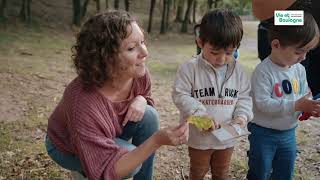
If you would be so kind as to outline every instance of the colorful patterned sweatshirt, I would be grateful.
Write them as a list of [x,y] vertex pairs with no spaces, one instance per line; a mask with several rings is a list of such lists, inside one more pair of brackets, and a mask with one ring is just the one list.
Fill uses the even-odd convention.
[[299,63],[287,68],[281,67],[273,63],[269,57],[268,57],[260,63],[253,72],[252,79],[252,92],[254,117],[252,122],[260,126],[278,130],[287,130],[297,126],[297,118],[300,112],[295,112],[294,108],[296,100],[307,94],[308,90],[308,84],[307,84],[305,68]]

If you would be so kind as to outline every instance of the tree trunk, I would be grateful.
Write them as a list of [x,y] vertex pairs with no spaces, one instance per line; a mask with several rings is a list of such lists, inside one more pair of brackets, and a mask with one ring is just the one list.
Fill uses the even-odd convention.
[[99,12],[100,12],[101,9],[100,4],[100,0],[95,0],[96,2],[96,11]]
[[20,11],[20,17],[21,17],[23,21],[28,22],[28,23],[31,22],[31,0],[22,0],[22,3]]
[[197,4],[197,0],[194,0],[193,7],[193,16],[192,20],[195,25],[196,22],[196,14]]
[[186,1],[182,0],[178,0],[178,4],[177,11],[176,15],[175,22],[182,22],[183,20],[184,3],[185,4],[184,2]]
[[165,16],[166,18],[166,12],[167,8],[168,0],[163,0],[163,4],[162,17],[161,21],[160,34],[164,34],[166,33],[166,29],[165,24],[166,26],[165,18],[166,20]]
[[115,9],[119,9],[119,0],[114,0],[114,7]]
[[212,9],[213,0],[207,0],[208,9],[210,9],[208,10]]
[[151,33],[152,28],[153,14],[154,9],[156,2],[156,0],[151,0],[151,4],[149,13],[149,17],[148,30],[147,28],[148,33]]
[[30,23],[32,19],[31,16],[31,0],[27,0],[27,2],[26,9],[27,7],[26,11],[27,17],[27,22],[29,22]]
[[81,17],[80,22],[83,18],[84,17],[85,17],[87,11],[87,7],[89,2],[89,0],[85,0],[85,1],[82,7],[81,12]]
[[166,10],[165,25],[165,30],[167,31],[169,26],[169,22],[170,16],[169,18],[170,12],[170,7],[172,3],[172,0],[167,0]]
[[181,31],[181,33],[187,33],[188,29],[189,18],[190,18],[191,7],[193,3],[193,0],[188,0],[186,13],[185,14],[184,20],[182,24]]
[[0,19],[5,19],[6,14],[6,10],[7,2],[6,0],[2,0],[0,6]]
[[79,0],[73,0],[73,24],[77,26],[80,26],[81,22],[81,1]]
[[109,1],[107,0],[105,0],[105,3],[106,9],[109,9]]
[[26,18],[26,13],[25,8],[26,4],[26,0],[22,0],[22,3],[20,11],[20,16],[22,19],[23,20],[27,19]]
[[125,9],[128,13],[129,12],[130,2],[130,0],[125,0]]

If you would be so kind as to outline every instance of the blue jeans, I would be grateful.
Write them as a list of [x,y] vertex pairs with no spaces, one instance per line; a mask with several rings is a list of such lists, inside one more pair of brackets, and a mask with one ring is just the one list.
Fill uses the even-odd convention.
[[[154,134],[159,128],[159,116],[156,110],[151,106],[147,105],[145,113],[141,121],[137,122],[128,122],[126,126],[124,127],[123,132],[119,137],[115,138],[115,143],[122,147],[129,149],[131,151],[141,144]],[[66,169],[79,172],[84,174],[83,169],[81,165],[79,157],[75,155],[69,154],[65,154],[59,151],[50,141],[47,136],[45,142],[48,154],[57,164]],[[153,172],[153,168],[154,154],[152,154],[142,165],[138,167],[126,177],[122,179],[130,178],[131,176],[135,180],[152,180]],[[132,144],[127,141],[132,139]]]
[[296,145],[295,128],[290,129],[281,131],[262,127],[257,125],[253,123],[248,123],[248,129],[251,133],[248,138],[250,145],[250,149],[248,152],[248,157],[249,159],[248,164],[249,168],[247,176],[247,180],[268,180],[270,177],[270,171],[272,180],[292,180],[294,175],[294,167],[296,155]]

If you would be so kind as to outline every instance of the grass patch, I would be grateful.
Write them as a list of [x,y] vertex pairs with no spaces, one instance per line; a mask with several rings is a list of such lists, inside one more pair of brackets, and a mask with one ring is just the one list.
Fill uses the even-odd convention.
[[257,31],[259,22],[257,21],[243,21],[244,37],[245,38],[252,38],[256,39],[257,35]]
[[[19,27],[11,26],[7,28],[0,31],[0,51],[1,55],[0,60],[2,62],[0,65],[0,72],[8,72],[20,74],[24,75],[29,74],[44,74],[48,75],[52,72],[53,68],[60,69],[64,69],[71,66],[70,62],[70,48],[73,41],[71,36],[66,35],[62,36],[55,32],[50,30],[43,30],[36,28],[30,28],[23,26],[19,29],[13,30]],[[60,61],[66,61],[66,63],[56,63]]]
[[159,61],[153,60],[152,61],[148,61],[147,66],[149,67],[151,74],[154,74],[167,77],[170,76],[174,76],[176,72],[179,65],[178,63],[163,63]]
[[255,68],[260,62],[259,58],[257,56],[256,52],[245,50],[247,49],[240,49],[240,53],[239,62],[241,64],[246,68],[247,72],[251,74]]
[[43,142],[43,138],[35,138],[32,134],[35,130],[34,128],[30,128],[27,122],[22,123],[20,122],[13,122],[9,123],[0,123],[1,134],[0,143],[0,177],[7,179],[14,179],[21,178],[36,179],[44,176],[50,179],[52,178],[59,179],[66,179],[68,176],[67,172],[58,167],[47,155]]

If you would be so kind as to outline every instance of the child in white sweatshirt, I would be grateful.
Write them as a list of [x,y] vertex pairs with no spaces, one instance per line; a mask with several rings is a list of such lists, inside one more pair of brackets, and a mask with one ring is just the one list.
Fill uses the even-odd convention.
[[[231,11],[218,9],[209,12],[203,17],[200,26],[200,33],[197,42],[202,52],[194,58],[181,65],[177,72],[172,94],[173,100],[180,112],[181,119],[185,120],[191,115],[211,117],[215,123],[215,127],[228,123],[238,123],[242,127],[246,126],[247,122],[252,119],[252,101],[249,95],[250,89],[250,81],[245,72],[243,67],[239,65],[233,56],[234,51],[239,47],[243,34],[243,29],[240,17]],[[188,143],[190,160],[190,180],[199,180],[203,179],[207,172],[211,170],[213,179],[228,179],[228,172],[231,158],[236,141],[220,142],[210,131],[202,132],[193,125],[190,125],[189,139]]]

